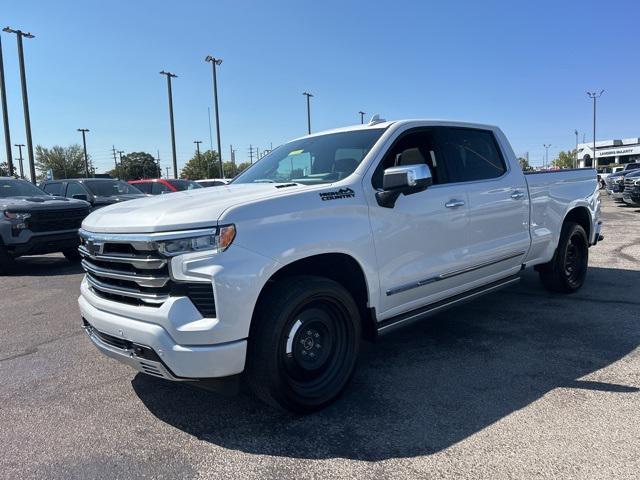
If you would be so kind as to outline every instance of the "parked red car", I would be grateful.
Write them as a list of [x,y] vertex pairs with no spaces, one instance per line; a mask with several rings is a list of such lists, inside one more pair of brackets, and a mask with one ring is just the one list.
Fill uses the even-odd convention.
[[129,184],[133,185],[147,195],[155,195],[194,189],[203,188],[201,185],[192,180],[176,179],[145,179],[139,180],[128,181]]

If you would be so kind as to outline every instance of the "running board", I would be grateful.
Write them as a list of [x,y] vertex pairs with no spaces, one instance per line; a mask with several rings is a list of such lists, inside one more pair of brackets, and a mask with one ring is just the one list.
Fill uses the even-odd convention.
[[462,293],[442,300],[394,317],[379,322],[377,329],[378,335],[386,334],[397,329],[426,318],[439,312],[452,307],[472,300],[478,297],[506,287],[520,281],[520,275],[515,275]]

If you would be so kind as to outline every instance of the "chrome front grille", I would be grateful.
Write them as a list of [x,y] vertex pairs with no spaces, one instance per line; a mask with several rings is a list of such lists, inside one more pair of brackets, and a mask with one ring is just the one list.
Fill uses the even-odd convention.
[[204,317],[215,317],[216,313],[212,284],[208,282],[179,282],[172,280],[169,267],[169,259],[161,255],[153,238],[146,239],[142,236],[123,235],[93,234],[80,230],[81,245],[78,250],[83,258],[81,264],[86,273],[86,278],[91,290],[97,295],[108,300],[138,306],[159,307],[172,296],[188,297]]

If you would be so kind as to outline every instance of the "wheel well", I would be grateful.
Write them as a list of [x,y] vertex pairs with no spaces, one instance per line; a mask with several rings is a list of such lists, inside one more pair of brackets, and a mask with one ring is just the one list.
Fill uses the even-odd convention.
[[565,218],[564,222],[571,221],[575,222],[582,226],[587,234],[587,238],[590,239],[591,237],[591,217],[589,212],[586,207],[577,207],[568,212]]
[[359,263],[352,257],[346,254],[336,253],[316,255],[295,261],[283,267],[270,277],[260,293],[254,309],[254,317],[265,294],[273,284],[287,277],[298,275],[311,275],[329,278],[339,283],[350,292],[358,307],[362,321],[362,331],[365,338],[371,340],[375,338],[375,315],[372,309],[368,308],[368,293],[365,275]]

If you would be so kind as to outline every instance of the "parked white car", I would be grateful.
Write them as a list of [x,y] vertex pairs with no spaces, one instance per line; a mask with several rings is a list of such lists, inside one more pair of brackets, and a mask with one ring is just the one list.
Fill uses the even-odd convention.
[[171,380],[190,380],[241,375],[262,400],[279,407],[304,413],[324,407],[339,395],[352,376],[362,337],[368,340],[462,302],[516,283],[523,268],[535,267],[549,290],[568,293],[577,291],[586,279],[589,248],[601,238],[600,201],[595,169],[523,174],[511,147],[499,127],[478,124],[421,120],[377,122],[313,134],[284,144],[246,170],[229,185],[147,198],[99,209],[83,221],[81,253],[87,274],[82,283],[79,304],[84,325],[93,343],[104,353],[147,374]]

